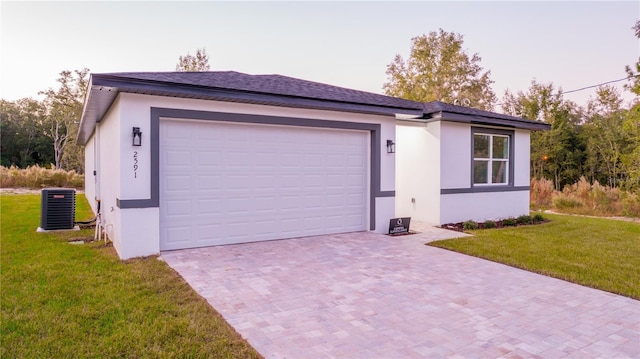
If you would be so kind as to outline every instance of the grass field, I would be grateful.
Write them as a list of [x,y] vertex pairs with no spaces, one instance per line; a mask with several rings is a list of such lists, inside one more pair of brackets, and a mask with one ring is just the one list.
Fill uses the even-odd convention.
[[429,245],[447,249],[483,258],[595,288],[619,294],[640,300],[640,223],[627,222],[608,219],[546,214],[550,222],[539,225],[509,228],[468,231],[475,236],[434,242]]
[[[163,262],[154,257],[120,262],[112,248],[100,243],[74,245],[67,243],[70,237],[93,237],[92,229],[78,232],[36,233],[40,218],[40,195],[1,195],[0,199],[1,277],[0,309],[1,313],[0,331],[1,335],[0,358],[71,358],[94,357],[164,358],[168,357],[255,358],[260,357],[226,322],[171,269]],[[90,219],[91,213],[83,195],[78,195],[76,220]]]

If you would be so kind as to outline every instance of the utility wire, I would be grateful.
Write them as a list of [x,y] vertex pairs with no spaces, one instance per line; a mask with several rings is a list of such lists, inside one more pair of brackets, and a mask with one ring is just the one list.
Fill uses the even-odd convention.
[[636,74],[636,75],[631,76],[616,80],[609,81],[595,85],[593,85],[573,90],[567,91],[562,92],[562,94],[566,94],[580,91],[592,88],[597,87],[608,84],[623,81],[628,80],[632,78],[640,76],[640,74]]
[[[609,81],[598,84],[585,87],[573,90],[560,92],[562,95],[570,93],[581,91],[592,88],[597,87],[608,84],[618,82],[632,79],[640,76],[640,74],[636,74],[631,76],[620,79],[614,80]],[[493,106],[496,106],[502,105],[505,103],[498,103]]]

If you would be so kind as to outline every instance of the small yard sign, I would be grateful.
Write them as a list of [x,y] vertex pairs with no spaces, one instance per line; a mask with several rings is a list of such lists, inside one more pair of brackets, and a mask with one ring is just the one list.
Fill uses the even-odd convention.
[[389,235],[404,234],[409,233],[409,229],[411,217],[405,217],[403,218],[394,218],[390,220],[389,227]]

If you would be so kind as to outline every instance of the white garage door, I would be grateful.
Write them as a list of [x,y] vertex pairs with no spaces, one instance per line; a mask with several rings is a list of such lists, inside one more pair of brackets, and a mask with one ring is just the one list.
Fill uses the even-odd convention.
[[305,236],[366,230],[369,132],[204,121],[162,120],[160,127],[160,249],[166,250],[299,237]]

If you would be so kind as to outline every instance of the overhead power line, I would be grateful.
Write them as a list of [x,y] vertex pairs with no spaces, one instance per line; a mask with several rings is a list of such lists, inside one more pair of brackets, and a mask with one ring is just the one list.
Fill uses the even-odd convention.
[[567,91],[562,92],[562,94],[566,94],[580,91],[592,88],[597,87],[608,84],[627,80],[640,76],[640,74],[636,74],[636,75],[631,76],[620,79],[614,80],[609,81],[594,85],[588,86],[581,88],[573,90]]

